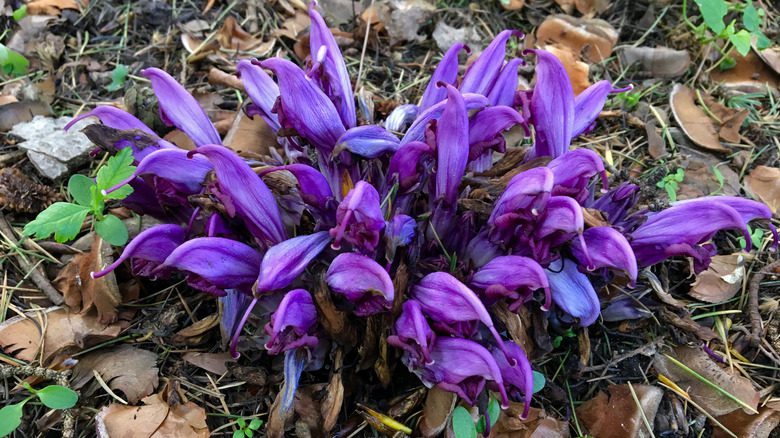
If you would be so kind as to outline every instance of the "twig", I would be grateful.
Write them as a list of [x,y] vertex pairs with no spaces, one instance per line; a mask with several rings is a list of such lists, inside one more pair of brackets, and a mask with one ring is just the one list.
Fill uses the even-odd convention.
[[[29,273],[29,277],[33,282],[47,297],[54,305],[61,305],[64,301],[62,296],[52,285],[48,279],[38,266],[25,259],[22,255],[17,253],[16,258],[19,264],[23,270]],[[13,246],[18,246],[19,242],[16,240],[14,231],[0,211],[0,232]]]
[[751,329],[751,333],[749,337],[750,343],[753,347],[758,346],[763,335],[763,330],[761,318],[759,310],[759,292],[760,284],[768,273],[772,273],[778,268],[780,268],[780,259],[767,265],[760,271],[754,273],[749,285],[748,292],[748,303]]

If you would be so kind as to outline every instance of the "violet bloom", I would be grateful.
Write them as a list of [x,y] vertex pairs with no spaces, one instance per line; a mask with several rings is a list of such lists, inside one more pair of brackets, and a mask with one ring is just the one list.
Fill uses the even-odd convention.
[[631,287],[635,284],[638,273],[636,257],[627,239],[619,232],[612,227],[600,226],[587,229],[582,235],[585,246],[578,240],[572,241],[572,253],[581,265],[586,266],[589,271],[602,268],[615,269],[624,273],[628,277]]
[[341,253],[331,262],[326,275],[326,280],[332,291],[343,296],[355,306],[353,312],[358,316],[368,316],[388,310],[391,306],[394,298],[394,286],[387,271],[371,258],[355,253]]
[[331,154],[334,157],[346,150],[365,158],[376,158],[388,152],[395,152],[399,146],[399,140],[396,136],[385,129],[377,125],[365,125],[352,128],[344,133],[338,140],[334,149]]
[[518,124],[522,124],[525,122],[522,116],[513,108],[506,106],[496,106],[483,109],[475,114],[469,121],[469,151],[468,156],[469,168],[476,172],[483,172],[492,166],[493,151],[505,153],[505,141],[502,133]]
[[508,300],[510,310],[514,312],[524,303],[530,300],[534,291],[543,288],[545,295],[545,302],[541,309],[546,310],[550,308],[550,290],[548,280],[544,270],[535,260],[525,257],[509,255],[497,257],[486,264],[472,276],[470,283],[474,288],[482,290],[487,298],[492,301],[504,298]]
[[370,253],[374,251],[379,243],[381,233],[385,226],[385,222],[381,211],[379,194],[373,186],[364,181],[360,181],[347,194],[338,207],[336,214],[337,225],[331,229],[330,233],[334,240],[332,245],[334,249],[340,249],[342,240],[345,240],[363,253]]
[[455,42],[448,50],[442,58],[430,79],[421,99],[419,106],[419,111],[424,111],[433,105],[440,102],[446,98],[447,94],[447,89],[438,84],[443,84],[456,85],[458,73],[459,63],[458,57],[460,52],[465,49],[468,54],[470,50],[463,42]]
[[422,169],[433,154],[433,148],[426,143],[418,141],[413,141],[403,145],[395,152],[391,158],[387,173],[388,177],[389,183],[398,183],[400,193],[405,194],[417,188],[421,180]]
[[588,277],[578,270],[576,263],[569,259],[558,259],[548,267],[547,274],[550,285],[553,300],[558,307],[568,314],[580,320],[580,326],[584,327],[593,324],[599,316],[600,305],[598,297]]
[[283,166],[271,167],[263,170],[259,175],[263,176],[269,173],[277,171],[285,170],[289,172],[296,178],[301,195],[302,200],[307,204],[315,207],[321,210],[325,210],[329,201],[334,197],[326,178],[315,168],[305,164],[290,164]]
[[460,85],[460,90],[464,93],[474,93],[487,96],[490,92],[498,78],[504,65],[504,61],[506,54],[506,45],[509,39],[513,36],[520,38],[525,37],[522,32],[515,30],[504,30],[498,34],[467,70]]
[[106,275],[114,270],[122,263],[127,260],[131,261],[133,274],[150,278],[163,273],[156,270],[174,250],[184,242],[185,238],[184,230],[180,226],[172,224],[162,224],[150,228],[138,234],[124,249],[120,257],[100,271],[91,273],[92,278],[99,278]]
[[553,174],[547,167],[538,167],[520,173],[511,179],[505,190],[495,203],[494,208],[488,220],[491,239],[495,242],[503,241],[511,244],[516,238],[517,228],[523,224],[535,220],[543,213],[550,198],[553,187]]
[[280,95],[279,88],[273,80],[259,65],[259,61],[255,60],[240,60],[236,67],[247,93],[252,100],[252,104],[247,107],[247,114],[260,114],[273,131],[277,132],[280,127],[278,116],[272,111],[275,104]]
[[468,161],[468,115],[463,97],[458,90],[446,84],[448,96],[444,110],[436,125],[436,157],[437,161],[435,187],[435,200],[442,200],[447,206],[454,207],[457,201],[458,189]]
[[388,336],[387,343],[403,350],[408,354],[415,356],[420,356],[413,360],[419,363],[421,362],[430,366],[433,362],[430,355],[430,350],[437,336],[430,327],[423,313],[420,304],[415,300],[411,299],[403,303],[402,311],[395,323],[395,334]]
[[299,236],[289,239],[270,247],[263,257],[255,290],[260,294],[282,289],[288,286],[304,271],[311,261],[317,257],[325,248],[331,240],[328,231],[322,231],[309,235]]
[[410,216],[402,214],[398,214],[388,221],[385,229],[384,238],[386,245],[386,260],[391,261],[394,259],[397,248],[409,245],[415,236],[417,225],[416,221]]
[[602,188],[607,189],[607,175],[601,157],[590,149],[575,149],[559,156],[548,163],[547,167],[552,171],[554,188],[552,194],[570,196],[581,204],[585,202],[590,194],[588,187],[594,176],[600,175],[602,180]]
[[[513,401],[518,401],[523,400],[524,404],[524,408],[521,417],[523,419],[527,417],[529,412],[533,391],[533,373],[530,362],[522,348],[511,341],[504,341],[504,347],[516,364],[515,366],[511,366],[504,353],[499,349],[493,349],[492,352],[493,357],[501,372],[508,394]],[[491,382],[491,387],[496,385]],[[493,387],[492,390],[499,389]]]

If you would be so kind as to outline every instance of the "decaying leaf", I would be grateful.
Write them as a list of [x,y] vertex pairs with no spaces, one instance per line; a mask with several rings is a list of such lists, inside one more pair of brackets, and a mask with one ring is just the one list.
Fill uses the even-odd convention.
[[[760,397],[758,392],[754,389],[751,381],[726,367],[717,363],[700,348],[682,346],[674,349],[669,355],[723,390],[740,400],[756,412]],[[700,380],[676,364],[663,354],[659,353],[655,357],[654,368],[660,373],[670,378],[690,395],[695,402],[699,404],[711,414],[717,416],[724,415],[744,407],[708,384]]]
[[680,164],[681,168],[685,169],[684,179],[679,185],[677,196],[678,200],[692,199],[704,196],[715,195],[738,196],[740,191],[739,176],[736,172],[713,156],[705,152],[690,148],[679,144],[678,149],[685,158]]
[[204,338],[209,330],[219,325],[220,321],[220,314],[217,312],[195,322],[189,326],[184,328],[179,331],[172,337],[171,342],[178,345],[197,345],[203,342]]
[[152,394],[159,382],[158,376],[157,355],[150,351],[125,345],[115,348],[98,350],[81,357],[73,370],[71,384],[74,389],[83,388],[94,376],[94,372],[98,373],[111,389],[121,391],[125,396],[128,402],[134,404],[143,398]]
[[56,16],[60,14],[62,10],[67,9],[79,10],[88,3],[88,0],[34,0],[27,3],[27,13],[30,15],[43,15]]
[[296,11],[294,15],[284,20],[279,28],[272,31],[271,35],[275,37],[279,37],[283,36],[292,40],[297,40],[300,33],[309,28],[310,23],[310,19],[308,15],[305,11]]
[[343,354],[341,350],[337,350],[335,354],[334,365],[333,369],[335,370],[331,375],[330,380],[326,388],[326,394],[322,401],[320,410],[322,418],[322,429],[325,434],[329,434],[331,430],[335,427],[340,412],[343,404],[344,396],[344,388],[342,376],[343,360]]
[[22,100],[24,101],[8,103],[0,106],[0,132],[5,132],[10,130],[16,125],[22,123],[31,121],[36,115],[45,116],[50,116],[52,112],[51,108],[45,103],[36,101],[32,101]]
[[[642,414],[647,420],[652,425],[663,394],[662,390],[654,386],[638,384],[631,387],[627,384],[612,385],[607,388],[609,395],[600,391],[591,399],[587,401],[577,408],[577,417],[587,429],[590,435],[601,438],[614,438],[635,437],[642,438],[652,436],[652,431],[648,431],[643,421]],[[639,402],[638,406],[631,392],[632,387]],[[609,411],[609,415],[604,414]]]
[[776,167],[769,167],[761,165],[755,168],[750,174],[746,176],[744,181],[746,190],[768,206],[776,218],[780,212],[780,169]]
[[589,72],[589,67],[587,63],[583,62],[579,59],[579,54],[574,52],[569,47],[558,45],[548,45],[543,48],[554,54],[561,62],[564,66],[571,82],[575,95],[579,94],[591,85],[588,78]]
[[283,395],[283,391],[278,391],[273,403],[269,409],[267,426],[266,427],[266,434],[268,438],[283,438],[285,435],[286,424],[292,419],[294,413],[293,410],[283,411],[281,409],[281,404]]
[[554,0],[567,14],[571,14],[575,9],[583,15],[587,16],[591,16],[604,11],[610,6],[610,0]]
[[687,137],[697,145],[710,151],[725,153],[731,151],[722,145],[719,139],[718,131],[712,119],[710,119],[704,111],[695,104],[695,93],[689,88],[681,84],[675,84],[670,95],[670,106],[677,122],[685,133]]
[[729,54],[735,61],[735,66],[727,70],[714,69],[710,74],[711,80],[731,90],[745,92],[765,92],[767,85],[776,89],[780,86],[780,75],[765,64],[758,55],[751,51],[748,55],[744,56],[739,55],[736,51],[732,50]]
[[233,363],[237,361],[231,357],[229,353],[225,352],[221,353],[212,353],[188,352],[182,355],[183,360],[205,370],[218,375],[224,375],[228,371],[226,363],[230,362]]
[[206,422],[206,413],[204,409],[192,402],[188,402],[181,404],[171,404],[160,394],[156,394],[143,399],[144,406],[130,406],[114,403],[101,409],[95,419],[98,438],[120,438],[125,437],[148,438],[205,438],[209,436],[209,431]]
[[722,104],[708,94],[702,92],[702,100],[712,114],[717,117],[718,133],[720,138],[727,142],[736,143],[740,142],[740,136],[739,131],[743,123],[749,114],[748,109],[738,109],[730,108]]
[[756,51],[765,64],[772,69],[776,73],[780,74],[780,47],[771,47],[765,49]]
[[422,417],[418,426],[420,433],[425,437],[433,437],[437,436],[446,428],[448,421],[457,401],[457,396],[453,393],[441,389],[437,387],[433,387],[428,392],[423,406]]
[[599,62],[609,57],[618,38],[618,34],[608,22],[599,19],[577,18],[562,14],[556,14],[548,17],[539,27],[536,32],[537,43],[544,44],[556,43],[568,47],[577,53],[583,53],[585,59],[591,62]]
[[[719,417],[718,421],[737,436],[741,438],[768,438],[772,432],[780,423],[780,411],[776,410],[776,403],[769,403],[768,405],[759,409],[759,413],[754,415],[750,415],[741,410],[738,410],[726,415]],[[713,438],[725,438],[729,436],[721,428],[713,428]]]
[[252,118],[246,115],[244,111],[238,111],[230,128],[224,139],[224,144],[230,147],[237,152],[245,156],[252,156],[256,157],[266,156],[270,154],[269,150],[276,145],[276,134],[261,117]]
[[717,255],[713,257],[710,265],[706,271],[700,273],[697,277],[696,281],[692,284],[689,295],[699,300],[711,303],[717,303],[725,301],[733,297],[742,287],[745,275],[745,268],[746,254],[735,253],[728,255]]
[[528,416],[525,420],[521,420],[521,416],[523,411],[523,404],[518,402],[510,402],[510,407],[502,412],[490,433],[489,438],[569,438],[570,434],[567,422],[559,420],[546,414],[544,410],[533,408],[530,409]]
[[190,60],[199,59],[217,51],[234,52],[240,52],[243,54],[258,57],[263,57],[269,54],[276,42],[275,38],[264,42],[262,38],[256,38],[251,34],[245,31],[233,16],[228,16],[225,20],[213,39],[208,40],[198,35],[199,32],[189,32],[184,27],[181,36],[182,44],[188,53],[195,57]]
[[37,183],[19,169],[14,167],[5,167],[0,170],[0,208],[9,211],[24,213],[38,213],[50,205],[54,202],[62,199],[61,193],[49,186]]
[[684,50],[676,50],[666,47],[627,47],[619,51],[622,62],[627,65],[637,63],[641,65],[642,71],[655,78],[672,78],[677,77],[685,73],[691,63],[690,54]]
[[0,325],[0,345],[5,353],[25,361],[33,361],[40,356],[42,365],[49,364],[54,357],[69,355],[91,346],[117,337],[126,325],[122,321],[108,325],[100,323],[94,311],[81,314],[73,314],[63,307],[51,307],[46,309],[31,311],[22,316],[17,316],[7,320]]

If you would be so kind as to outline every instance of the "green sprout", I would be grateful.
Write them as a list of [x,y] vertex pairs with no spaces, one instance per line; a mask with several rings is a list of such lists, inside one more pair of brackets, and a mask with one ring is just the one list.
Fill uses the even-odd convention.
[[24,405],[35,397],[45,406],[51,409],[63,410],[72,408],[76,403],[78,399],[78,394],[71,389],[60,385],[50,385],[38,390],[34,389],[27,383],[23,381],[23,386],[32,394],[20,402],[8,405],[0,409],[0,438],[9,435],[21,425],[23,413],[23,409]]
[[676,172],[672,174],[668,174],[660,181],[656,185],[657,187],[665,190],[671,202],[677,201],[677,192],[679,189],[679,184],[684,180],[685,174],[684,169],[678,168]]

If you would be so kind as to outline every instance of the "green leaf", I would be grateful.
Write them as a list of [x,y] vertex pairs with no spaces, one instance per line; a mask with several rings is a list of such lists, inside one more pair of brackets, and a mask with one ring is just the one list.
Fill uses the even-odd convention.
[[753,33],[756,37],[756,48],[759,50],[763,50],[769,48],[772,44],[771,40],[765,36],[762,32],[758,31]]
[[115,246],[122,246],[126,244],[129,237],[128,235],[128,231],[124,223],[117,217],[109,214],[102,220],[95,222],[95,231],[107,242]]
[[740,55],[745,56],[749,53],[751,49],[751,45],[752,35],[747,30],[743,29],[733,34],[729,35],[729,40],[740,54]]
[[478,420],[475,424],[475,427],[477,434],[484,434],[484,433],[486,429],[486,420],[484,415],[480,415]]
[[37,396],[43,404],[51,409],[68,409],[74,407],[78,399],[78,394],[71,389],[60,385],[50,385],[37,392]]
[[712,166],[712,170],[715,177],[719,185],[719,189],[717,190],[721,190],[723,188],[725,181],[724,177],[720,170],[716,166]]
[[752,0],[747,0],[746,5],[743,11],[743,24],[746,29],[751,32],[760,32],[761,19],[759,15],[758,11],[753,4]]
[[123,88],[129,73],[128,66],[121,64],[117,64],[114,69],[111,73],[112,82],[105,88],[109,91],[116,91]]
[[497,421],[501,413],[500,404],[495,398],[491,398],[488,405],[488,411],[490,422],[491,427],[493,427]]
[[233,432],[232,438],[245,438],[244,430],[240,429]]
[[32,221],[25,225],[23,232],[25,236],[34,236],[39,239],[47,238],[54,232],[56,242],[62,243],[73,239],[77,236],[86,217],[90,210],[88,207],[70,203],[62,202],[56,202],[43,211]]
[[760,247],[763,240],[764,235],[764,231],[761,229],[757,229],[752,233],[751,234],[751,239],[753,246],[753,247],[758,248]]
[[733,57],[729,56],[725,56],[721,59],[723,60],[718,64],[719,70],[724,71],[729,70],[735,67],[736,65],[736,61]]
[[533,369],[533,392],[534,394],[542,390],[546,384],[546,380],[545,376],[541,373]]
[[457,406],[453,412],[452,417],[452,425],[454,434],[456,438],[476,438],[477,434],[475,423],[469,412],[463,406]]
[[0,438],[11,434],[20,425],[23,414],[23,407],[25,402],[8,405],[0,409]]
[[247,428],[245,429],[244,430],[244,434],[245,434],[247,438],[253,438],[254,432],[253,430]]
[[253,430],[257,430],[262,426],[263,422],[262,420],[255,418],[256,419],[252,419],[248,426],[249,429]]
[[26,74],[30,62],[22,55],[8,48],[4,45],[0,43],[0,68],[5,74],[17,77],[17,76],[21,76]]
[[[102,191],[107,190],[124,182],[132,176],[136,168],[132,164],[134,159],[132,155],[132,151],[129,147],[123,149],[113,157],[109,158],[105,165],[98,170],[96,181],[98,190]],[[105,199],[123,199],[131,194],[133,190],[129,185],[123,185],[120,189],[104,195]]]
[[246,428],[247,424],[245,419],[243,417],[239,417],[236,421],[237,425],[242,429]]
[[725,29],[725,25],[723,20],[728,11],[728,5],[725,0],[695,0],[696,4],[699,6],[700,12],[705,24],[716,34],[720,34]]
[[68,181],[68,191],[74,200],[80,205],[87,207],[91,206],[92,200],[91,187],[95,185],[93,179],[81,174],[73,174]]
[[14,20],[18,22],[27,16],[27,5],[25,4],[13,11],[12,16]]

